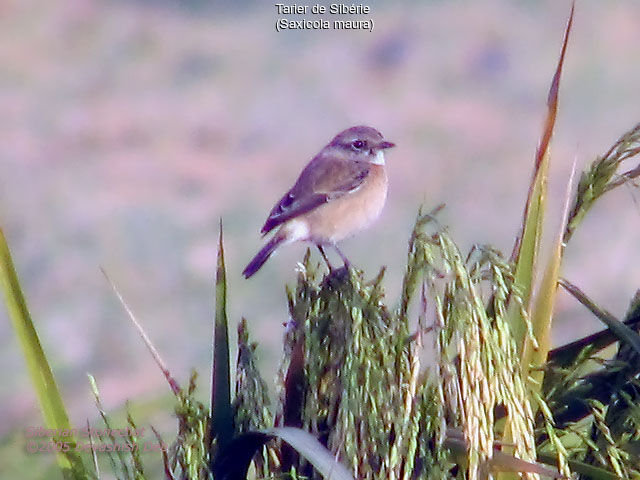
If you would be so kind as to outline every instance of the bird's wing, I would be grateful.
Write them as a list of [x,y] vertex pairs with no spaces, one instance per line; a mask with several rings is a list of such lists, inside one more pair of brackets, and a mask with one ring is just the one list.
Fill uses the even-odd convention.
[[369,162],[356,162],[330,157],[318,156],[312,160],[302,172],[295,184],[272,209],[261,231],[263,235],[285,222],[310,211],[324,204],[342,196],[358,188],[369,174],[370,166]]

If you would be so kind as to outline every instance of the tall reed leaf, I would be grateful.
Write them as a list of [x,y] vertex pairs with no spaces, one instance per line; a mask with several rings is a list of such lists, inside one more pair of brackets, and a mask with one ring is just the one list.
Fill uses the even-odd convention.
[[[12,324],[20,343],[47,427],[58,431],[72,429],[62,398],[31,318],[3,232],[0,227],[0,285],[4,294],[5,301]],[[80,457],[75,452],[75,439],[72,435],[63,437],[54,435],[51,440],[58,441],[64,441],[70,447],[68,452],[57,452],[57,461],[66,479],[83,479],[88,478],[88,473]]]
[[[546,343],[544,355],[545,360],[548,350],[548,333],[550,329],[553,297],[545,304],[542,299],[536,309],[539,313],[532,317],[532,293],[534,286],[546,209],[547,182],[550,159],[550,143],[553,133],[557,114],[560,80],[573,19],[575,5],[573,3],[565,31],[561,52],[551,84],[547,100],[547,111],[541,139],[536,153],[533,176],[526,205],[520,234],[517,239],[512,256],[515,261],[515,270],[512,294],[507,313],[507,321],[521,355],[528,361],[533,360],[533,353],[529,350],[538,348],[541,342]],[[543,287],[546,291],[555,290],[561,254],[561,249],[552,258],[546,272]],[[514,422],[508,414],[503,437],[505,443],[513,443],[515,438]],[[523,379],[528,378],[529,364],[522,363]],[[497,478],[504,480],[515,478],[514,474],[502,474]],[[526,324],[531,320],[541,324]],[[536,334],[542,337],[536,339]],[[526,312],[521,309],[524,305]]]
[[[565,32],[561,52],[551,84],[547,101],[547,114],[545,120],[541,139],[536,153],[533,176],[524,213],[522,226],[512,255],[516,263],[514,283],[514,290],[529,311],[531,295],[534,283],[546,208],[547,182],[549,166],[549,149],[557,115],[559,86],[568,40],[572,25],[574,12],[573,4]],[[521,314],[520,300],[512,298],[509,308],[508,319],[518,347],[522,350],[527,329],[526,320]]]
[[533,384],[529,387],[538,393],[541,389],[544,373],[541,368],[531,370],[531,366],[540,367],[546,362],[551,345],[551,337],[550,339],[553,312],[556,296],[561,262],[564,250],[563,236],[564,232],[564,226],[568,218],[570,201],[576,167],[574,162],[565,197],[565,204],[562,222],[553,244],[551,254],[548,260],[540,287],[537,293],[531,316],[534,340],[526,337],[522,354],[522,365],[525,377],[530,376]]
[[215,314],[213,361],[211,405],[211,441],[216,440],[217,448],[221,448],[230,441],[233,435],[233,413],[231,404],[230,383],[230,367],[228,325],[226,310],[226,296],[227,292],[225,264],[224,259],[223,239],[222,220],[220,220],[219,245],[217,260]]
[[347,468],[336,459],[334,455],[311,434],[299,428],[289,427],[280,427],[244,433],[235,438],[227,447],[220,457],[216,460],[213,471],[215,480],[245,480],[252,459],[259,449],[272,439],[279,438],[288,444],[313,465],[318,472],[327,480],[355,480]]
[[636,351],[637,354],[640,355],[640,335],[624,323],[608,312],[596,309],[591,307],[592,303],[579,288],[566,280],[562,280],[561,285],[577,299],[594,313],[601,321],[607,325],[612,332],[620,341],[624,342]]

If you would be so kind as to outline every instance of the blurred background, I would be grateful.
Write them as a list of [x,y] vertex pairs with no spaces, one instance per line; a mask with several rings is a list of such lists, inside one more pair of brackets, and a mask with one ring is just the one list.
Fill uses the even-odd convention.
[[[214,274],[218,221],[223,218],[229,288],[229,315],[234,325],[244,315],[259,346],[262,371],[273,392],[287,310],[284,286],[295,282],[294,268],[306,249],[302,244],[283,249],[253,278],[245,281],[239,273],[261,245],[259,230],[274,202],[289,188],[306,162],[339,131],[356,123],[374,126],[398,146],[388,153],[390,188],[387,206],[377,225],[342,246],[347,255],[372,278],[385,264],[388,303],[395,307],[405,263],[407,240],[418,207],[447,203],[442,219],[465,251],[475,243],[489,243],[509,254],[520,221],[551,80],[570,7],[570,1],[430,1],[370,2],[374,31],[276,31],[277,9],[269,2],[141,1],[74,0],[55,2],[9,0],[0,7],[0,223],[8,239],[36,326],[76,425],[99,422],[85,372],[96,375],[106,409],[121,410],[127,398],[144,407],[143,422],[155,423],[169,440],[175,431],[167,385],[99,270],[102,266],[121,290],[174,375],[184,384],[192,368],[201,372],[201,399],[208,398]],[[560,110],[552,150],[550,201],[554,218],[547,231],[555,229],[572,160],[582,169],[640,120],[640,2],[579,1],[561,86]],[[608,194],[588,216],[567,250],[563,274],[617,316],[621,317],[640,282],[640,213],[638,190],[627,186]],[[43,424],[18,344],[3,307],[0,311],[0,470],[46,472],[55,457],[24,452],[24,428]],[[602,328],[587,311],[562,292],[557,310],[556,344]],[[151,453],[143,460],[159,462]]]

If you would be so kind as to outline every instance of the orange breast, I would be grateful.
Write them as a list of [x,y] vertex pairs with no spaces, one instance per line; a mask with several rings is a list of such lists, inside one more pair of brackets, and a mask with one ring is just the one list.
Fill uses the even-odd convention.
[[360,187],[356,190],[315,209],[303,216],[309,227],[309,239],[315,243],[337,242],[351,236],[370,225],[378,218],[385,204],[387,193],[388,181],[384,165],[372,165],[370,173]]

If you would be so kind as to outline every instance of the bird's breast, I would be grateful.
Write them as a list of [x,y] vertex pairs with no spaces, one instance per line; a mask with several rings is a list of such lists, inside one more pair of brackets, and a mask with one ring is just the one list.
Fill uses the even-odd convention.
[[388,185],[388,180],[384,166],[372,164],[370,171],[363,183],[355,190],[329,202],[306,215],[307,224],[309,228],[309,239],[318,243],[337,242],[351,236],[359,231],[368,227],[379,217],[386,201]]

